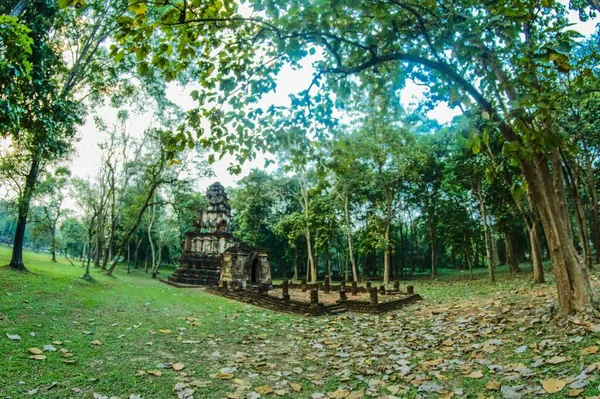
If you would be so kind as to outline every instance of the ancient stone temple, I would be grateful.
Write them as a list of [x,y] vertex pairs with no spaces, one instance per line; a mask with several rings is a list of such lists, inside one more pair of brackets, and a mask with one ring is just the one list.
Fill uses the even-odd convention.
[[216,285],[220,278],[222,259],[221,255],[225,250],[234,245],[233,237],[228,228],[231,218],[231,209],[228,203],[227,195],[222,185],[218,182],[213,184],[208,188],[206,196],[208,205],[198,213],[194,231],[187,232],[180,262],[180,266],[168,280],[176,283],[194,285]]
[[208,205],[198,213],[194,231],[187,232],[179,268],[166,281],[172,283],[190,285],[214,285],[243,286],[248,283],[263,286],[271,286],[270,268],[266,251],[260,248],[248,246],[234,239],[230,231],[231,211],[226,192],[221,184],[217,182],[209,186],[206,195]]

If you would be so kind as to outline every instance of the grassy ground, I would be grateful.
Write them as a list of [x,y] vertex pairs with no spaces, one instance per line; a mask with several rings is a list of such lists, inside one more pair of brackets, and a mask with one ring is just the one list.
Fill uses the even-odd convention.
[[[513,278],[500,271],[498,284],[487,284],[484,274],[478,274],[473,282],[467,274],[444,276],[436,282],[419,279],[411,282],[424,300],[405,309],[382,316],[346,315],[333,318],[311,318],[280,314],[206,294],[198,289],[176,289],[154,280],[138,270],[129,275],[120,269],[112,279],[93,269],[94,283],[80,280],[83,269],[65,262],[52,263],[47,254],[26,253],[25,260],[30,273],[19,273],[0,266],[0,398],[89,398],[102,396],[156,398],[185,397],[193,391],[196,398],[249,398],[266,397],[314,398],[405,397],[530,397],[547,394],[541,384],[551,378],[567,385],[552,397],[592,397],[599,394],[600,375],[596,363],[600,362],[600,353],[587,353],[600,344],[600,333],[590,332],[599,321],[576,320],[560,329],[552,321],[553,285],[533,286],[527,273]],[[44,360],[30,359],[29,347],[42,349],[49,344],[57,350],[43,352]],[[0,265],[8,263],[10,249],[0,245]],[[159,368],[180,362],[184,369]],[[9,340],[6,334],[20,335],[21,341]]]

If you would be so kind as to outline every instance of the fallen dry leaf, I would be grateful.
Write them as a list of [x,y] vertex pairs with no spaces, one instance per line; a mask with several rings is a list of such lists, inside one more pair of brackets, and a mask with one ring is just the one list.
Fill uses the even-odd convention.
[[486,388],[489,390],[499,391],[501,389],[501,385],[502,385],[499,381],[495,380],[491,380],[486,383]]
[[595,354],[599,351],[599,347],[597,346],[589,346],[591,347],[582,348],[580,351],[580,355],[582,356],[586,356],[591,354]]
[[156,369],[151,369],[153,370],[147,370],[146,373],[150,375],[156,376],[157,377],[162,376],[162,372],[161,371]]
[[567,396],[571,397],[575,397],[580,395],[584,390],[585,389],[571,389],[567,394]]
[[175,371],[179,371],[184,369],[185,367],[186,366],[182,363],[177,362],[179,363],[173,363],[172,367]]
[[34,355],[29,357],[31,358],[29,359],[38,360],[45,360],[46,358],[46,356],[44,355]]
[[429,368],[440,364],[444,361],[442,360],[444,359],[440,358],[432,360],[423,362],[421,364],[422,369],[423,368]]
[[398,385],[392,385],[394,386],[389,386],[387,387],[388,391],[394,395],[398,393],[402,388],[402,386]]
[[346,389],[342,389],[338,388],[336,391],[330,392],[327,394],[329,398],[334,399],[342,399],[346,398],[350,395],[350,391]]
[[300,392],[302,388],[302,386],[300,384],[296,383],[289,383],[290,386],[294,392]]
[[362,390],[350,392],[350,395],[345,399],[360,399],[364,398],[365,394],[365,389],[360,389]]
[[566,385],[566,381],[552,378],[543,382],[542,385],[544,389],[547,393],[555,393],[560,392]]
[[271,386],[265,385],[261,386],[259,386],[255,388],[255,392],[259,394],[260,395],[266,395],[274,392],[274,390]]
[[42,355],[43,353],[43,351],[41,349],[34,347],[28,349],[28,352],[34,355]]
[[483,377],[483,373],[481,371],[477,370],[478,371],[474,371],[467,375],[466,377],[475,379],[479,379]]
[[562,363],[566,361],[568,359],[565,357],[559,356],[555,356],[550,359],[549,358],[546,362],[553,365]]

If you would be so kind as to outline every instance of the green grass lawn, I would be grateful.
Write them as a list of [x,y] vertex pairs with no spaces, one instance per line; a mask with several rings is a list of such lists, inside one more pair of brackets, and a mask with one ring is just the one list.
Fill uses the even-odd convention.
[[[600,360],[600,355],[581,355],[580,350],[600,344],[600,334],[588,332],[581,324],[563,330],[551,323],[553,285],[533,286],[527,273],[512,278],[500,270],[498,284],[489,284],[481,273],[473,281],[466,275],[445,276],[437,282],[419,279],[410,282],[425,300],[399,311],[380,316],[344,314],[338,317],[309,318],[280,314],[207,294],[198,289],[179,289],[164,284],[137,270],[129,275],[118,269],[113,279],[93,269],[94,282],[82,281],[83,268],[61,260],[53,264],[48,254],[25,253],[25,261],[30,273],[22,273],[0,267],[0,398],[89,398],[102,396],[156,398],[177,397],[174,387],[194,389],[194,398],[255,398],[258,391],[265,397],[308,398],[328,393],[334,397],[387,397],[416,397],[419,393],[427,397],[476,397],[481,393],[488,397],[502,397],[502,393],[485,387],[492,379],[511,389],[517,386],[524,397],[532,397],[543,381],[551,377],[567,381]],[[589,373],[579,397],[599,395],[598,369]],[[42,348],[52,344],[57,351],[46,351],[44,360],[32,360],[28,348]],[[11,249],[0,245],[0,265],[8,263]],[[185,367],[179,371],[157,368],[165,363],[182,363]],[[569,359],[555,364],[533,365],[556,356]],[[518,375],[520,366],[531,369],[533,375]],[[553,397],[565,397],[573,388],[566,387]],[[18,334],[21,341],[9,340],[5,334]],[[160,377],[146,373],[160,369]],[[527,345],[523,353],[514,350]]]

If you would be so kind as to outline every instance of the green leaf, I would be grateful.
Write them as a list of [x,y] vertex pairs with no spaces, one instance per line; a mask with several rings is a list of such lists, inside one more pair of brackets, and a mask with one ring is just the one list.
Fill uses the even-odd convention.
[[58,3],[59,7],[62,8],[66,8],[72,5],[75,1],[76,0],[59,0]]

